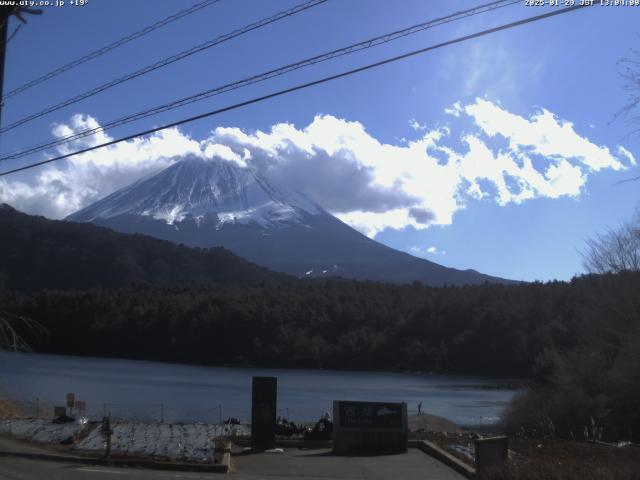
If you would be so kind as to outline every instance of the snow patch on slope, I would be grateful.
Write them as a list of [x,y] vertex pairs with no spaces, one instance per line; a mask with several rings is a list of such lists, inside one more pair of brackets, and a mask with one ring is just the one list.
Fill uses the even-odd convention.
[[302,220],[299,211],[292,206],[272,201],[258,207],[245,210],[218,213],[219,222],[218,229],[227,223],[247,224],[254,223],[262,227],[266,227],[273,226],[278,223],[294,222],[298,223]]
[[217,229],[231,223],[244,224],[254,223],[265,228],[274,228],[286,223],[301,223],[305,214],[312,215],[324,214],[324,210],[304,195],[293,190],[284,188],[260,175],[255,171],[229,162],[188,158],[169,167],[158,174],[139,181],[118,191],[69,217],[70,220],[86,222],[128,214],[152,217],[173,225],[191,217],[199,227],[210,218],[217,218]]

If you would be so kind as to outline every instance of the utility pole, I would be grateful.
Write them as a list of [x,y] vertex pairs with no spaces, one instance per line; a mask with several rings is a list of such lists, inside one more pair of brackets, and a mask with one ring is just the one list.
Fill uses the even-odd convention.
[[0,12],[0,63],[0,125],[2,118],[2,108],[4,103],[2,99],[3,95],[3,87],[5,63],[6,46],[8,37],[8,28],[9,18],[13,13],[14,7],[3,6]]
[[9,20],[12,15],[19,19],[22,23],[26,23],[26,19],[22,15],[27,14],[38,15],[42,14],[42,10],[38,9],[33,9],[25,7],[7,6],[2,6],[0,9],[0,87],[0,125],[2,118],[2,108],[4,105],[3,98],[3,89],[6,51],[6,47],[8,39],[8,28]]

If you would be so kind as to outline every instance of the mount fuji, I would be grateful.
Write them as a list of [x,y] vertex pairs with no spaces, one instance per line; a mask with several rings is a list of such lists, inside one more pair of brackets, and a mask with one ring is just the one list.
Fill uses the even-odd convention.
[[69,216],[67,220],[77,222],[89,222],[125,233],[139,233],[194,247],[222,246],[243,257],[268,268],[301,277],[338,276],[348,278],[399,283],[419,281],[429,285],[456,285],[507,281],[474,271],[449,268],[396,250],[374,241],[345,224],[302,193],[279,185],[253,170],[228,161],[187,158],[150,177],[144,178]]

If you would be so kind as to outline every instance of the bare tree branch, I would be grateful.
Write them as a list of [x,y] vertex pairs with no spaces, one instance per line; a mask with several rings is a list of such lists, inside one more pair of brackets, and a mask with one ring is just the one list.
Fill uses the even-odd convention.
[[[625,118],[630,125],[636,125],[640,123],[640,114],[634,114],[640,106],[640,50],[632,48],[629,56],[622,59],[617,63],[623,68],[619,73],[624,82],[623,90],[629,92],[629,97],[626,104],[614,115],[614,121],[620,118]],[[640,128],[632,131],[628,136],[640,133]]]
[[29,344],[24,340],[23,336],[18,333],[20,327],[32,335],[37,338],[46,333],[46,329],[37,322],[5,311],[0,311],[0,350],[21,351],[31,351]]
[[605,233],[586,240],[586,251],[582,252],[584,268],[590,273],[617,273],[625,271],[640,271],[640,210],[631,220],[622,224],[616,229],[610,229]]

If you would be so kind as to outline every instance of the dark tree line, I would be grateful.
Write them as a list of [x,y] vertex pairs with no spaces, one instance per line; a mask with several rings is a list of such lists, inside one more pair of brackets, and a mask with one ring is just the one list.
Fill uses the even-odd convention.
[[306,284],[297,282],[249,287],[202,285],[175,287],[133,286],[115,289],[47,290],[30,293],[0,291],[0,302],[5,310],[38,321],[50,334],[33,342],[36,350],[66,354],[114,356],[221,365],[248,365],[350,369],[404,370],[526,377],[543,372],[535,360],[549,352],[578,352],[595,348],[613,362],[640,327],[640,274],[628,272],[615,275],[588,276],[565,282],[433,288],[418,284],[397,286],[366,282],[326,281]]
[[94,286],[117,287],[137,283],[160,284],[176,284],[192,282],[212,282],[235,285],[249,285],[285,281],[288,277],[254,264],[222,248],[203,249],[191,248],[141,235],[127,235],[93,225],[50,220],[21,213],[6,205],[0,205],[0,288],[28,291],[34,291],[45,288],[86,288]]
[[564,282],[434,288],[418,284],[397,286],[367,282],[327,281],[304,284],[296,281],[248,287],[207,284],[172,287],[141,285],[110,289],[98,287],[86,290],[0,291],[1,309],[39,322],[49,334],[34,336],[27,330],[20,332],[36,351],[67,354],[109,356],[216,365],[300,367],[341,369],[404,370],[534,378],[526,393],[514,400],[507,420],[513,432],[583,438],[640,438],[640,272],[622,272],[615,274],[591,275]]

